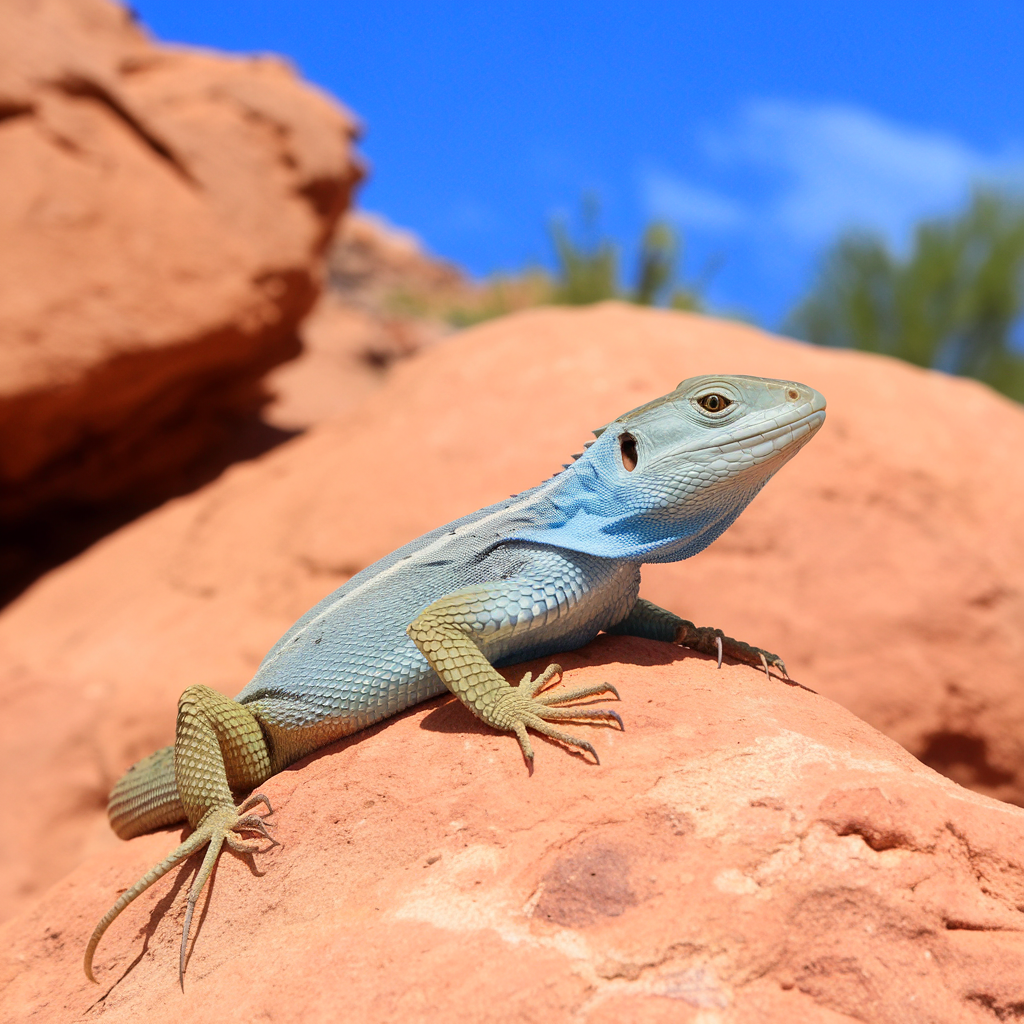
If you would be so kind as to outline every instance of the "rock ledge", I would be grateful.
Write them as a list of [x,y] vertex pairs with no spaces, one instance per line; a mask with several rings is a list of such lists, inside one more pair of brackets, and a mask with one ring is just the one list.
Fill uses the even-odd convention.
[[178,832],[143,837],[84,863],[31,910],[0,930],[0,1016],[75,1019],[178,1021],[221,1021],[226,1004],[239,1019],[334,1020],[387,1021],[788,1022],[994,1022],[1019,1013],[1024,973],[1024,811],[959,788],[829,700],[736,665],[716,672],[713,661],[652,641],[605,637],[563,660],[572,685],[608,680],[620,688],[626,732],[593,728],[601,766],[539,740],[535,773],[528,774],[513,738],[489,731],[452,699],[432,702],[299,764],[267,782],[283,846],[257,858],[259,876],[240,857],[223,857],[191,951],[184,994],[177,989],[176,962],[188,871],[163,881],[131,907],[106,935],[97,955],[98,988],[84,981],[79,960],[90,929],[113,897],[178,842]]

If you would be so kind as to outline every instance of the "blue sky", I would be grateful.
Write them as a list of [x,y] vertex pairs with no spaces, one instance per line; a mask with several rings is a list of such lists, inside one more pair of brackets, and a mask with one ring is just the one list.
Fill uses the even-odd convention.
[[650,217],[668,218],[683,231],[687,245],[684,275],[693,279],[715,266],[708,293],[713,307],[745,313],[774,328],[808,287],[818,253],[847,226],[879,231],[897,247],[905,246],[915,220],[961,209],[974,182],[1024,183],[1024,1],[838,2],[712,3],[531,2],[327,3],[322,0],[137,0],[139,16],[158,38],[236,51],[279,52],[362,117],[372,174],[359,203],[418,233],[429,247],[478,275],[553,261],[546,227],[553,215],[577,212],[584,189],[601,196],[604,229],[621,242],[625,277],[631,277],[635,242]]

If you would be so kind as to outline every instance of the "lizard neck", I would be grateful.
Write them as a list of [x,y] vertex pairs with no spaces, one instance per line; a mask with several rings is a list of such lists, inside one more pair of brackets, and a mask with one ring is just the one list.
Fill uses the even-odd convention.
[[516,529],[510,538],[559,547],[600,557],[635,562],[665,562],[686,559],[707,547],[733,522],[769,478],[731,482],[716,488],[704,488],[694,494],[702,499],[684,502],[671,509],[645,499],[643,494],[623,483],[610,487],[586,455],[568,469],[528,492],[528,505],[518,511],[526,513],[529,525]]

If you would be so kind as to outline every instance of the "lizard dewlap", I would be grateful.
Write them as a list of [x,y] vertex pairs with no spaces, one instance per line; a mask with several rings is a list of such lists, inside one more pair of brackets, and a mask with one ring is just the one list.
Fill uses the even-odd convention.
[[85,951],[85,972],[93,981],[93,954],[106,928],[132,900],[190,854],[207,846],[204,861],[189,892],[179,960],[179,977],[184,973],[189,927],[195,905],[223,846],[251,852],[268,833],[256,806],[270,802],[259,792],[235,803],[281,769],[319,748],[448,690],[488,725],[515,734],[526,758],[534,757],[529,729],[597,755],[590,742],[560,729],[560,722],[595,720],[623,725],[613,710],[574,706],[578,700],[616,691],[609,685],[565,690],[548,688],[559,666],[511,687],[494,668],[581,647],[602,631],[682,644],[696,650],[786,672],[778,656],[693,623],[638,597],[642,563],[680,560],[701,551],[725,531],[775,472],[799,451],[825,421],[825,399],[800,383],[733,375],[690,378],[668,394],[626,413],[594,432],[598,437],[565,471],[527,491],[426,533],[358,574],[300,618],[270,650],[247,686],[232,700],[202,685],[187,688],[179,703],[175,744],[135,764],[113,788],[108,810],[113,829],[124,839],[186,820],[194,831],[170,856],[122,894],[96,927]]

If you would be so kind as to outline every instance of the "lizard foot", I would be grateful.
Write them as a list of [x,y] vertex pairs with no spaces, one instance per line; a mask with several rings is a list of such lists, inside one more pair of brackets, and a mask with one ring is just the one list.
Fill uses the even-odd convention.
[[250,813],[257,804],[265,803],[269,813],[274,813],[269,800],[264,794],[256,793],[247,798],[240,806],[211,807],[191,835],[163,861],[148,872],[133,886],[122,894],[96,926],[86,948],[84,959],[85,972],[90,981],[96,981],[92,968],[94,951],[108,927],[128,905],[176,865],[204,846],[208,846],[203,862],[189,891],[179,959],[179,983],[183,986],[187,944],[194,908],[225,843],[233,850],[240,853],[259,852],[262,848],[257,840],[244,840],[238,833],[255,833],[278,846],[267,830],[268,824],[259,814]]
[[678,627],[674,642],[702,653],[717,657],[719,669],[721,668],[723,655],[754,667],[763,668],[770,679],[770,669],[775,669],[784,679],[789,680],[789,676],[784,663],[780,657],[772,653],[726,636],[721,630],[710,627],[696,627],[693,623],[684,620]]
[[555,706],[592,696],[608,693],[620,698],[615,686],[606,683],[538,696],[555,675],[561,676],[562,668],[553,663],[533,681],[531,673],[527,672],[516,689],[511,688],[498,699],[492,711],[491,725],[515,732],[526,759],[532,763],[534,755],[528,732],[528,728],[572,746],[578,747],[590,753],[598,764],[599,759],[595,749],[590,742],[559,730],[548,723],[555,721],[611,720],[624,729],[621,717],[614,710]]

